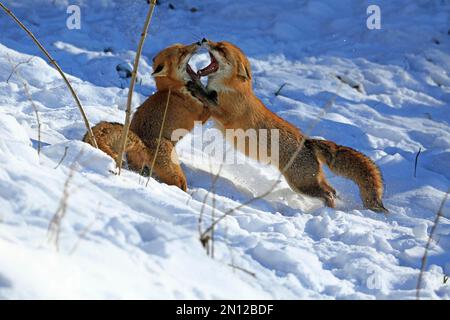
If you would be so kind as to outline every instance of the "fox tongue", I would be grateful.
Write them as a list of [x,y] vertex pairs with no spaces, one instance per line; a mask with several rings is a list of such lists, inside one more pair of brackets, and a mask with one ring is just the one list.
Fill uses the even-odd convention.
[[199,79],[199,75],[193,71],[190,65],[188,63],[186,66],[186,72],[188,73],[192,80],[194,80],[194,81]]
[[202,69],[197,71],[197,74],[200,76],[204,76],[208,75],[217,71],[219,67],[219,65],[217,61],[214,56],[210,53],[211,61],[209,65]]

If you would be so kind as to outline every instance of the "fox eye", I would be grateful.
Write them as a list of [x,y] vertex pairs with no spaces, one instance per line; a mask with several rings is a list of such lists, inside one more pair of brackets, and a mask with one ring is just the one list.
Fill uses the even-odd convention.
[[163,68],[163,64],[161,64],[157,66],[153,73],[157,73],[161,72]]
[[153,57],[152,60],[153,64],[155,61],[156,57]]

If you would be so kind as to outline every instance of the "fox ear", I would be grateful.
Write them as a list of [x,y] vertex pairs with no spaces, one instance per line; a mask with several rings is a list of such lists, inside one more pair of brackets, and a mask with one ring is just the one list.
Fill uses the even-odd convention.
[[156,77],[160,77],[165,76],[167,75],[167,71],[164,69],[166,69],[164,65],[165,64],[161,64],[157,66],[152,74],[152,76]]
[[238,76],[243,78],[245,80],[251,80],[251,73],[249,69],[243,64],[245,63],[239,62],[238,65]]

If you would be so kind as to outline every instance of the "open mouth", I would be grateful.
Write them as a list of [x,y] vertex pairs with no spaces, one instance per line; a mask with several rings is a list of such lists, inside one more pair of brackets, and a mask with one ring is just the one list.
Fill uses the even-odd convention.
[[204,76],[206,76],[217,71],[219,67],[219,63],[211,52],[209,52],[211,60],[210,64],[204,68],[200,70],[197,71],[197,75],[201,77]]

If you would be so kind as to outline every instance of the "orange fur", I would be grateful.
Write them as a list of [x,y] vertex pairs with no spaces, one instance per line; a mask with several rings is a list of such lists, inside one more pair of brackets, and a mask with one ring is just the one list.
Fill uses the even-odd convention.
[[[144,166],[150,168],[157,148],[159,135],[167,102],[169,98],[168,107],[160,144],[153,171],[159,180],[170,185],[176,185],[186,192],[187,184],[185,176],[178,162],[175,147],[176,142],[171,141],[172,132],[177,129],[183,129],[190,131],[194,126],[194,121],[200,121],[204,123],[210,116],[209,110],[201,101],[190,94],[185,87],[186,83],[192,80],[186,71],[186,67],[190,58],[199,47],[199,44],[186,45],[176,44],[163,50],[154,58],[153,68],[157,91],[138,107],[131,120],[129,140],[126,151],[130,169],[140,172]],[[116,136],[120,136],[122,125],[103,122],[94,127],[94,134],[97,140],[99,148],[116,159],[118,149],[112,146],[116,144]]]
[[252,75],[249,61],[243,52],[236,46],[228,42],[218,42],[206,41],[205,45],[220,65],[217,71],[209,75],[207,89],[216,91],[218,98],[218,106],[210,106],[211,116],[222,126],[222,130],[231,129],[268,129],[270,134],[270,129],[278,129],[280,137],[279,154],[279,169],[283,170],[289,162],[292,155],[301,147],[300,151],[292,163],[283,173],[288,183],[294,191],[323,199],[327,206],[334,207],[336,192],[326,179],[321,164],[326,163],[333,172],[352,180],[358,185],[363,203],[365,207],[374,211],[387,211],[384,207],[382,202],[383,186],[381,173],[377,166],[366,156],[359,152],[348,147],[338,145],[333,142],[310,139],[303,134],[298,129],[269,110],[254,94],[251,81]]

